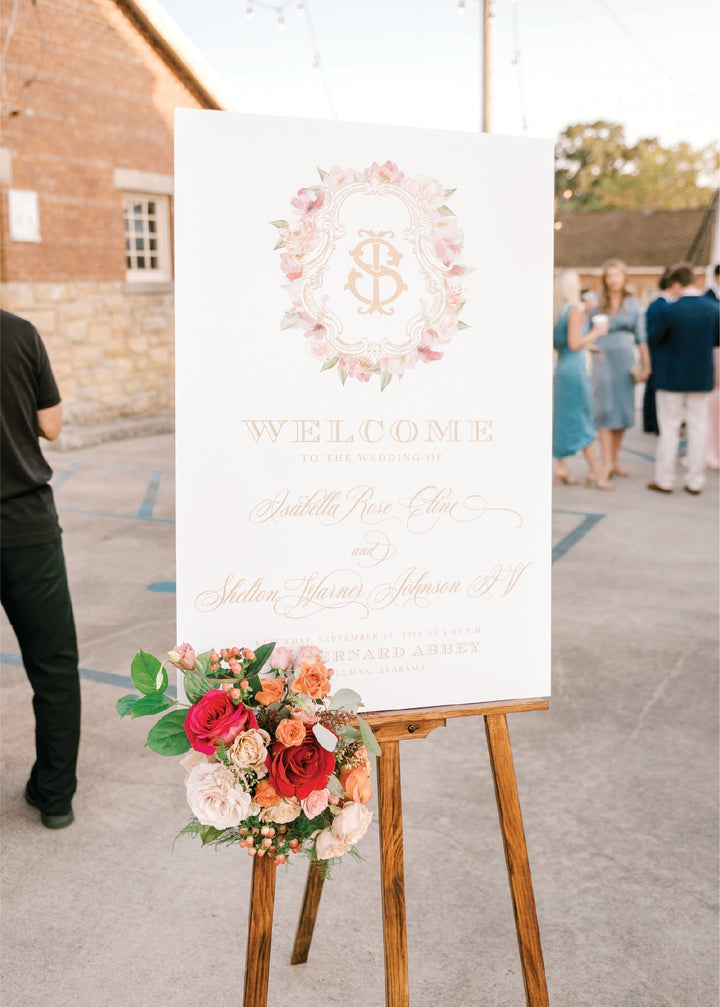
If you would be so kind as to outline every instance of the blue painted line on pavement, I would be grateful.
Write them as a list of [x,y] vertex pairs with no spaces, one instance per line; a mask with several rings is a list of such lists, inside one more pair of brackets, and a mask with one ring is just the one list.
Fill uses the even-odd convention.
[[168,518],[143,517],[138,514],[124,514],[115,512],[99,511],[80,508],[68,507],[61,506],[57,508],[58,513],[72,513],[86,515],[86,516],[136,521],[137,520],[147,521],[148,523],[175,524],[174,519]]
[[159,582],[148,585],[148,590],[155,593],[176,593],[176,581],[166,581],[164,582]]
[[553,513],[561,513],[578,515],[583,517],[583,519],[576,528],[561,539],[552,549],[552,565],[564,556],[575,545],[594,528],[597,523],[606,516],[603,514],[591,513],[568,510],[559,510],[553,510]]
[[156,504],[163,475],[163,471],[153,470],[150,475],[144,499],[138,511],[136,516],[138,520],[152,520],[154,508]]
[[65,469],[51,480],[51,485],[54,493],[57,493],[62,487],[72,476],[77,470],[80,463],[74,462],[68,465]]
[[656,462],[655,456],[639,451],[625,447],[622,448],[623,453],[628,453],[640,458],[646,461],[654,463]]
[[[119,674],[104,672],[99,670],[80,667],[78,671],[81,679],[92,681],[134,691],[135,687],[130,676],[124,676]],[[0,652],[0,663],[17,667],[24,667],[21,655],[4,652]],[[176,687],[171,685],[167,690],[167,695],[176,699]]]

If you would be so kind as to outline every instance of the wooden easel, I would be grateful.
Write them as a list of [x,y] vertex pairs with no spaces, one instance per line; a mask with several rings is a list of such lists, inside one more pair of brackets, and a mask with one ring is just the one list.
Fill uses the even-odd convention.
[[[385,970],[385,1007],[409,1007],[399,742],[411,738],[422,738],[451,718],[483,715],[485,726],[515,919],[527,1007],[548,1007],[549,1003],[528,857],[506,717],[509,713],[547,709],[547,699],[517,701],[370,714],[366,718],[383,750],[377,768]],[[267,1007],[276,866],[266,858],[254,858],[253,867],[243,1007]],[[291,962],[296,965],[307,960],[323,884],[322,875],[311,865],[309,872]]]

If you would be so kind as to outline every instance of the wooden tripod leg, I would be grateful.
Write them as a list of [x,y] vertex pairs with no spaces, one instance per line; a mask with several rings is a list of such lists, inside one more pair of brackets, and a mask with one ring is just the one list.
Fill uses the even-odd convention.
[[486,734],[513,904],[527,1007],[548,1007],[549,1003],[533,889],[506,716],[502,714],[485,715]]
[[250,900],[244,994],[243,1007],[267,1007],[267,1003],[276,874],[277,869],[275,863],[266,856],[260,858],[256,856],[254,860]]
[[291,959],[291,964],[299,964],[307,961],[324,881],[323,877],[319,870],[311,863],[309,868],[300,917]]
[[409,1007],[409,989],[405,895],[399,741],[390,741],[382,744],[382,755],[377,761],[378,798],[380,834],[382,899],[384,940],[386,1007]]

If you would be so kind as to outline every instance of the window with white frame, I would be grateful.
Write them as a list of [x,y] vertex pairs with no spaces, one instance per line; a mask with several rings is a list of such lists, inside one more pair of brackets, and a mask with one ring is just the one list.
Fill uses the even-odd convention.
[[123,196],[125,247],[126,261],[126,280],[131,281],[149,282],[170,280],[169,196],[159,194],[126,192]]

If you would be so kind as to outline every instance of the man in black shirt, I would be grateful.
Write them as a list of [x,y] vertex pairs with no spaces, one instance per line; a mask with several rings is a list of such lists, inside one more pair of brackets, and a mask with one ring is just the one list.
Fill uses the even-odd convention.
[[53,474],[39,446],[39,435],[51,441],[59,435],[62,423],[60,397],[45,348],[37,331],[28,321],[0,310],[0,598],[17,637],[27,674],[34,692],[36,759],[26,787],[26,801],[40,810],[44,826],[59,829],[73,822],[72,800],[76,786],[76,768],[80,730],[80,693],[76,634],[57,514],[49,481]]

